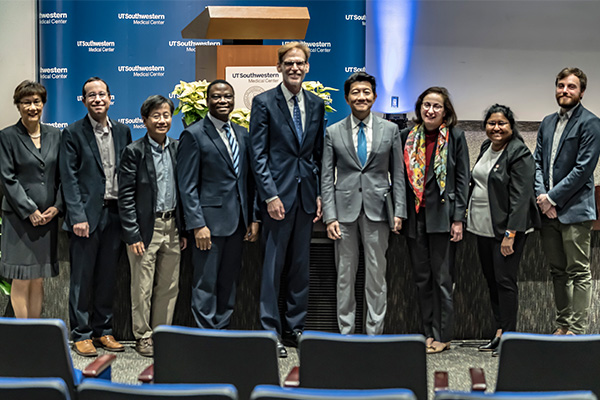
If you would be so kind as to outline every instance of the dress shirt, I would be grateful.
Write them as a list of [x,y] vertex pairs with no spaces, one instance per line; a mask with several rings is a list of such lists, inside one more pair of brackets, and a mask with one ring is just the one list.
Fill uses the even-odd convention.
[[235,131],[231,125],[231,123],[222,121],[214,117],[209,113],[207,115],[210,121],[212,122],[220,136],[226,147],[229,155],[233,163],[233,156],[231,148],[227,134],[224,128],[225,124],[229,124],[230,128],[231,135],[238,145],[239,150],[239,144],[235,135]]
[[[577,105],[565,113],[563,115],[562,110],[559,110],[558,115],[558,119],[553,138],[549,170],[549,189],[552,189],[554,185],[553,174],[553,169],[555,162],[557,150],[565,128],[570,118],[577,107],[579,107],[581,103],[578,103]],[[556,203],[548,197],[549,202],[554,206],[556,206]]]
[[103,127],[100,123],[96,121],[88,114],[89,121],[91,123],[101,159],[105,177],[105,189],[104,200],[116,200],[118,197],[118,186],[116,166],[116,160],[114,144],[112,132],[112,125],[109,119],[107,117],[107,126]]
[[156,177],[156,183],[157,191],[155,212],[165,212],[174,210],[176,205],[175,172],[168,147],[170,144],[169,136],[165,138],[164,147],[159,144],[148,135],[148,139],[152,150],[152,154]]
[[[306,121],[305,100],[303,90],[299,90],[301,91],[296,95],[301,115],[302,127],[304,132],[306,129]],[[288,90],[286,86],[282,82],[281,87],[282,91],[290,112],[290,116],[294,116],[294,102],[293,98],[294,94]]]
[[367,147],[367,159],[368,159],[372,146],[373,128],[372,130],[373,120],[372,115],[370,112],[369,115],[362,121],[357,118],[353,115],[351,116],[352,124],[352,138],[355,151],[357,151],[358,141],[358,137],[359,125],[361,121],[365,125],[363,129],[366,137]]

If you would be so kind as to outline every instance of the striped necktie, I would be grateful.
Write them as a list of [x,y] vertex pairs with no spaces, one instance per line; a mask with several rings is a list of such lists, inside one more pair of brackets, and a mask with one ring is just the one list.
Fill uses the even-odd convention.
[[237,142],[233,134],[232,135],[228,122],[223,127],[224,131],[225,130],[230,147],[233,165],[236,175],[240,176],[239,175],[239,151]]

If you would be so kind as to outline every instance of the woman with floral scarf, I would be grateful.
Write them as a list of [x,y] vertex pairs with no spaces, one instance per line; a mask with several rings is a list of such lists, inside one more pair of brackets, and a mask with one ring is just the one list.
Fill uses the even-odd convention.
[[415,106],[415,126],[401,132],[404,149],[404,158],[407,183],[406,187],[408,217],[402,230],[406,233],[414,280],[417,286],[423,333],[426,337],[427,353],[438,353],[450,348],[454,323],[453,296],[453,273],[456,243],[462,240],[467,204],[469,173],[469,157],[467,145],[463,131],[455,127],[457,118],[447,90],[441,87],[430,87],[420,95]]

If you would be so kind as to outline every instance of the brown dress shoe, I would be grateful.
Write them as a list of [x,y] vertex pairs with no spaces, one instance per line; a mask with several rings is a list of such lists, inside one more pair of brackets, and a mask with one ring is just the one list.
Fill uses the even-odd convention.
[[73,344],[73,350],[78,354],[81,356],[88,357],[94,357],[98,355],[95,347],[90,339],[88,339],[84,340],[78,341]]
[[152,338],[143,338],[136,341],[135,350],[141,355],[147,357],[153,357],[153,343]]
[[94,338],[93,341],[96,346],[103,348],[108,351],[115,352],[120,352],[124,351],[124,346],[117,341],[115,339],[112,335],[106,335],[99,338]]

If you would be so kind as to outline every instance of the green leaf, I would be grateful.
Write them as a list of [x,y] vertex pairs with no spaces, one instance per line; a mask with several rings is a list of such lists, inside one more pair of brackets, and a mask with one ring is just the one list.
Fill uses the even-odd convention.
[[1,279],[0,280],[0,292],[7,296],[9,296],[11,291],[11,285],[7,282]]

